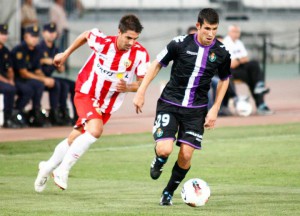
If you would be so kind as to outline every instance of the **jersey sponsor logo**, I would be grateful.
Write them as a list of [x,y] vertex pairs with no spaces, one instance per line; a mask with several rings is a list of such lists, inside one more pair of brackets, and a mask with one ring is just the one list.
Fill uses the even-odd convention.
[[194,55],[198,55],[198,53],[197,52],[193,52],[188,50],[189,51],[186,51],[187,54]]
[[100,73],[105,74],[108,76],[112,76],[114,73],[114,72],[107,70],[104,69],[100,66],[102,65],[98,63],[97,66],[99,70]]
[[210,52],[209,59],[210,62],[215,62],[216,58],[217,58],[215,53],[213,51],[211,54]]

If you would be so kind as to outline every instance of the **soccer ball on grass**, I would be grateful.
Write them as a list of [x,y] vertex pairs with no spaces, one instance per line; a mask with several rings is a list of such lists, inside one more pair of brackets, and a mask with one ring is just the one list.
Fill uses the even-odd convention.
[[198,178],[194,178],[185,182],[182,189],[181,194],[181,196],[184,202],[188,205],[192,207],[204,206],[207,203],[210,196],[210,188],[207,183],[203,180]]

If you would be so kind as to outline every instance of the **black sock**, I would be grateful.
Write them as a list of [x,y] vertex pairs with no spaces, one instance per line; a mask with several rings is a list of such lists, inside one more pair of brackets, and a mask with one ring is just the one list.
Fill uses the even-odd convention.
[[180,168],[177,162],[178,161],[176,161],[172,170],[172,173],[169,181],[165,189],[164,188],[164,192],[166,191],[170,193],[173,196],[174,191],[176,190],[181,182],[185,177],[190,168],[188,169],[184,169]]

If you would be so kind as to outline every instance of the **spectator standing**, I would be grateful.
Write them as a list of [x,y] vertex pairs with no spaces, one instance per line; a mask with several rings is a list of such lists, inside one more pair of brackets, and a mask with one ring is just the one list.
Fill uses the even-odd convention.
[[55,23],[57,25],[58,39],[58,46],[60,50],[64,50],[67,48],[68,44],[68,36],[69,26],[67,17],[67,13],[64,7],[65,0],[54,0],[54,2],[51,6],[49,11],[49,15],[50,21]]
[[10,52],[4,44],[6,43],[8,36],[8,25],[6,24],[0,24],[0,93],[4,95],[4,122],[3,127],[8,128],[19,128],[20,126],[16,120],[13,115],[14,101],[16,90],[14,79],[14,72],[12,68],[12,63],[11,59]]
[[35,24],[38,24],[38,18],[36,9],[33,4],[33,0],[24,0],[21,10],[21,41],[23,40],[24,30],[26,28]]
[[254,60],[250,60],[248,54],[243,42],[240,39],[241,31],[239,26],[235,25],[231,25],[228,29],[228,35],[224,38],[223,43],[229,51],[231,55],[231,70],[233,78],[241,80],[247,84],[254,99],[257,109],[257,114],[262,115],[270,115],[274,113],[264,102],[264,94],[269,93],[269,88],[265,88],[264,78],[258,62]]

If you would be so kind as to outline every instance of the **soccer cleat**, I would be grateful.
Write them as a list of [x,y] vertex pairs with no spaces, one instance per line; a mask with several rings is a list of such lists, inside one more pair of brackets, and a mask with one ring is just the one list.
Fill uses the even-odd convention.
[[259,105],[259,107],[257,109],[257,114],[260,115],[270,115],[274,114],[274,111],[270,110],[268,106],[263,103],[264,104]]
[[34,185],[35,191],[40,193],[40,192],[44,191],[44,190],[46,186],[46,184],[49,178],[49,171],[48,173],[45,169],[46,162],[45,161],[41,161],[39,164],[39,171],[36,179],[34,183]]
[[52,174],[53,176],[54,181],[57,186],[63,190],[66,190],[67,189],[68,173],[66,170],[65,172],[60,170],[55,169]]
[[164,160],[158,157],[155,157],[152,162],[151,165],[150,170],[150,174],[151,178],[155,180],[159,178],[163,170],[163,167],[166,162],[166,160]]
[[160,204],[162,206],[169,206],[173,205],[172,200],[172,196],[169,192],[165,191],[164,191],[161,197]]

